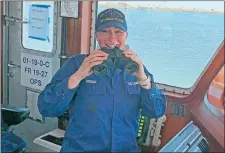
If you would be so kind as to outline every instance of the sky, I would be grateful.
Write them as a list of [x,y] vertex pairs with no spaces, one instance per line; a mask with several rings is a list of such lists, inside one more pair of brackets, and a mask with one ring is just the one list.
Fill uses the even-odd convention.
[[114,3],[125,3],[125,2],[130,5],[148,6],[161,7],[179,8],[192,8],[205,10],[209,10],[214,9],[216,11],[220,11],[224,12],[224,1],[99,1],[99,3],[107,3],[105,2]]

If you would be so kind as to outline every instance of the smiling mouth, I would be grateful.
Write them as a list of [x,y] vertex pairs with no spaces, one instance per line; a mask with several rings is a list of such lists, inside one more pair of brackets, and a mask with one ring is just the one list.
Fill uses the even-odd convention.
[[106,44],[106,46],[108,49],[112,49],[119,46],[118,44],[116,45],[112,45]]

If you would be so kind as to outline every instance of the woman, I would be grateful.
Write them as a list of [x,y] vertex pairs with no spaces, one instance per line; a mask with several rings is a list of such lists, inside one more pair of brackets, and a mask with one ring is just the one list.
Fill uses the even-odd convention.
[[[132,74],[128,73],[121,68],[116,66],[112,63],[108,65],[109,69],[105,75],[95,75],[93,72],[93,67],[103,63],[110,55],[100,50],[95,50],[88,55],[77,55],[68,60],[66,64],[56,73],[49,84],[45,88],[39,97],[38,103],[38,107],[41,114],[46,117],[56,117],[62,114],[69,108],[70,118],[65,134],[61,152],[95,151],[114,152],[126,151],[124,152],[137,151],[136,137],[138,130],[138,123],[141,111],[142,115],[146,116],[151,119],[160,117],[164,115],[166,110],[166,96],[154,85],[153,77],[144,66],[141,60],[133,51],[128,49],[123,52],[125,56],[138,64],[138,70]],[[123,13],[115,9],[108,9],[99,13],[96,22],[96,38],[100,47],[101,48],[113,49],[114,47],[125,48],[126,40],[128,36],[126,19]],[[75,92],[78,95],[74,98]]]

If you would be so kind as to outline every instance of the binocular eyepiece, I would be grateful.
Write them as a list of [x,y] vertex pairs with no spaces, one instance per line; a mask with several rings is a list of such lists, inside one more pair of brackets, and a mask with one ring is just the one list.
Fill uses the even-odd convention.
[[124,56],[126,55],[123,54],[123,50],[122,50],[118,47],[116,47],[112,49],[102,48],[101,50],[106,53],[110,55],[109,56],[107,60],[103,61],[103,63],[99,65],[94,66],[93,69],[94,74],[99,75],[103,75],[107,73],[109,66],[107,63],[108,60],[112,60],[116,67],[121,68],[122,66],[122,70],[126,71],[127,72],[133,74],[131,73],[137,72],[138,68],[138,64],[130,59]]

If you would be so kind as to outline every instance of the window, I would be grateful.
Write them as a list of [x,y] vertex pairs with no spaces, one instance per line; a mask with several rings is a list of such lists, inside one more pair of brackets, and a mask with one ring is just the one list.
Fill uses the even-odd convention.
[[142,59],[146,67],[154,76],[156,82],[184,88],[188,88],[192,87],[223,40],[224,38],[224,2],[175,2],[161,1],[157,2],[145,1],[140,2],[118,1],[114,2],[100,1],[98,4],[98,12],[108,8],[116,8],[122,11],[126,15],[128,26],[128,34],[129,32],[127,43],[131,49],[133,49]]
[[53,36],[54,30],[54,3],[53,1],[47,2],[42,2],[42,4],[36,4],[36,2],[32,2],[24,1],[23,4],[23,12],[22,17],[23,21],[25,21],[29,23],[27,24],[23,24],[22,37],[22,44],[24,48],[50,53],[56,48],[53,47],[54,43],[54,34]]

